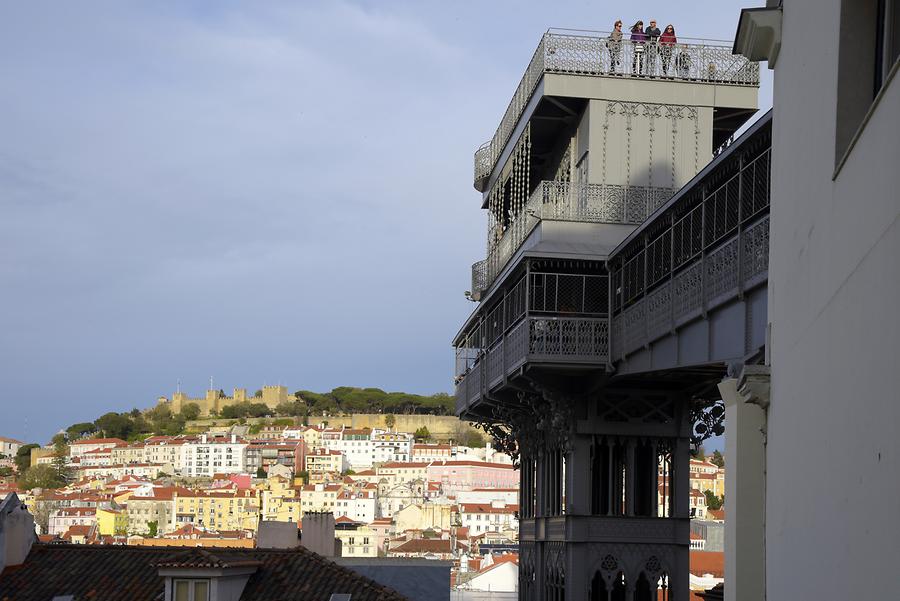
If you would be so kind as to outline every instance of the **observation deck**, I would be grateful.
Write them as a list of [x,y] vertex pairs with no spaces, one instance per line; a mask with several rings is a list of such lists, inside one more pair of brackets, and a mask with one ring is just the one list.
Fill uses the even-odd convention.
[[[579,94],[578,86],[557,76],[643,81],[676,82],[689,86],[701,84],[710,90],[711,97],[702,101],[715,103],[721,109],[718,116],[721,132],[713,141],[714,146],[720,145],[738,128],[755,109],[755,90],[759,85],[759,64],[739,55],[732,54],[733,42],[692,38],[679,38],[675,44],[637,44],[630,41],[625,31],[620,42],[611,41],[609,32],[552,28],[544,33],[520,81],[493,137],[478,148],[474,156],[474,187],[480,192],[485,192],[494,173],[523,117],[534,110],[537,100],[544,95],[570,96]],[[738,92],[740,88],[753,88],[752,102]],[[686,96],[696,95],[699,91],[686,88],[681,93]],[[625,93],[634,99],[637,89],[632,87]],[[643,69],[635,69],[637,53]],[[655,92],[650,90],[642,93],[652,96]]]

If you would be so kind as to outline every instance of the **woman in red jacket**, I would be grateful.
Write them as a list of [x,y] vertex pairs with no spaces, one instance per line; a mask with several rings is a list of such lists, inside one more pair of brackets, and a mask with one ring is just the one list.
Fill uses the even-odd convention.
[[674,47],[677,42],[674,28],[672,24],[668,24],[659,39],[660,53],[662,62],[663,72],[667,77],[673,53]]

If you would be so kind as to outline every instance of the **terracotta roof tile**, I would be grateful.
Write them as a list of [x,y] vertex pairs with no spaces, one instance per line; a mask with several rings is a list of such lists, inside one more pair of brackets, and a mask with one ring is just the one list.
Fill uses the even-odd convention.
[[691,551],[689,560],[690,564],[690,573],[699,576],[710,573],[713,577],[724,578],[725,573],[724,560],[724,553],[720,551]]
[[519,507],[517,504],[508,504],[503,507],[494,507],[489,503],[461,503],[459,506],[459,513],[476,513],[483,514],[487,513],[494,514],[510,514],[518,511]]
[[50,544],[35,544],[24,564],[5,568],[0,577],[0,600],[45,601],[57,595],[74,595],[75,599],[149,601],[164,598],[163,580],[157,573],[160,564],[184,567],[194,562],[198,565],[258,565],[258,569],[250,578],[241,597],[241,601],[276,601],[289,598],[310,601],[328,601],[333,593],[350,593],[354,601],[404,601],[405,597],[360,575],[302,548],[289,550],[251,549],[224,549],[215,553],[194,549],[174,553],[171,547],[156,547]]

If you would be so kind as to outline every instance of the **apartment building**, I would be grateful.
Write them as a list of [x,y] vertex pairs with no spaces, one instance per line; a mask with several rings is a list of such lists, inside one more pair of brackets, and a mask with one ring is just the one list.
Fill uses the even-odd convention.
[[173,494],[175,509],[172,525],[173,529],[190,523],[217,530],[255,530],[259,519],[260,505],[256,490],[238,490],[231,492],[212,492],[196,490],[184,490],[178,489]]
[[185,442],[182,447],[180,471],[183,476],[192,477],[211,477],[215,474],[220,473],[226,474],[241,473],[245,471],[247,442],[234,435],[226,437],[211,437],[203,433],[197,440]]
[[370,523],[380,516],[379,507],[377,499],[377,487],[373,484],[368,486],[347,488],[340,492],[336,499],[333,513],[336,518],[346,518],[359,523]]
[[498,532],[502,533],[513,532],[518,532],[518,521],[516,515],[519,509],[518,505],[509,505],[500,500],[489,503],[460,503],[458,507],[458,513],[460,524],[469,529],[469,534],[477,536],[487,532]]

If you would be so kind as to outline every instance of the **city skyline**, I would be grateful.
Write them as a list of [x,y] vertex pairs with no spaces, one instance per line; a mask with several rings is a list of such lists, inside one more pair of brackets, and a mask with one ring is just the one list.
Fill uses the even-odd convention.
[[[700,3],[674,11],[662,2],[648,2],[640,15],[614,14],[610,8],[572,2],[549,10],[536,4],[421,6],[415,4],[215,5],[124,6],[99,2],[87,13],[35,4],[13,7],[4,22],[2,65],[18,84],[6,99],[0,123],[7,134],[0,143],[0,208],[3,212],[0,281],[8,293],[3,302],[5,408],[9,417],[3,435],[44,442],[60,428],[110,412],[144,408],[177,387],[199,395],[213,375],[216,390],[279,383],[320,392],[343,384],[427,394],[451,391],[450,338],[472,307],[463,297],[470,277],[465,266],[483,258],[484,217],[474,210],[479,196],[471,187],[471,153],[491,135],[541,33],[549,26],[607,29],[613,20],[653,16],[685,37],[731,38],[740,3]],[[771,106],[771,76],[765,69],[759,107]]]

